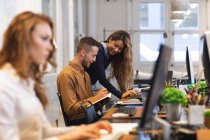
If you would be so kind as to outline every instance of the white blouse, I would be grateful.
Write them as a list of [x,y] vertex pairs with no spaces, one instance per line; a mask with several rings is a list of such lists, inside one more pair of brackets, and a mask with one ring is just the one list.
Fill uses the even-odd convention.
[[74,127],[65,128],[67,127],[59,128],[55,128],[51,127],[46,117],[42,106],[39,100],[36,96],[34,90],[34,81],[31,79],[28,80],[28,82],[20,79],[15,70],[11,65],[12,64],[6,63],[0,70],[0,140],[44,140],[42,139],[49,140],[57,140],[57,136],[68,131],[71,131]]

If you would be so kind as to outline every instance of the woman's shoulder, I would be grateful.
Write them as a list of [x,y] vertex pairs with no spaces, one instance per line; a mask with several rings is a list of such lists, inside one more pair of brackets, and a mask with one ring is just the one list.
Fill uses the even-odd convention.
[[105,49],[103,45],[102,44],[99,46],[99,50],[97,56],[97,57],[104,56],[102,57],[106,56],[105,51]]
[[20,78],[16,72],[16,71],[12,66],[10,63],[5,63],[0,69],[0,84],[1,82],[0,86],[2,84],[9,84],[6,82],[13,81],[19,81],[20,79]]
[[100,42],[99,51],[104,51],[106,49],[104,49],[106,44],[104,43],[106,42]]
[[17,94],[13,94],[16,92],[10,92],[13,91],[14,87],[15,89],[17,85],[14,82],[16,79],[12,77],[11,73],[8,72],[10,71],[7,71],[0,69],[0,86],[1,84],[0,89],[0,97],[2,100],[6,98],[9,98],[11,101],[11,99],[13,100],[17,97],[13,96]]

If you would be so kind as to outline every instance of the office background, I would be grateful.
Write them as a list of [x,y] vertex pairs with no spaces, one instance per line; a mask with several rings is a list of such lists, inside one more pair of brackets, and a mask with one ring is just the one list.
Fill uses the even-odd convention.
[[191,11],[182,22],[171,22],[171,5],[174,0],[29,0],[0,0],[0,22],[0,44],[2,44],[2,39],[3,33],[11,19],[19,12],[26,10],[41,12],[50,16],[53,20],[56,26],[56,33],[57,51],[56,56],[58,67],[54,69],[49,68],[49,73],[45,77],[45,83],[50,101],[51,106],[49,112],[50,121],[55,121],[57,115],[51,111],[57,112],[59,108],[56,96],[56,85],[55,81],[57,74],[63,67],[67,65],[70,59],[74,56],[75,46],[79,39],[85,36],[91,36],[95,38],[99,41],[103,41],[113,31],[121,29],[127,31],[131,34],[133,46],[134,69],[139,71],[139,78],[150,78],[152,73],[153,64],[157,57],[158,53],[158,47],[160,43],[164,43],[170,46],[174,49],[173,53],[174,53],[171,63],[170,70],[173,70],[175,75],[178,78],[182,77],[186,71],[185,66],[185,56],[186,46],[190,46],[193,58],[194,71],[198,73],[199,63],[199,57],[200,53],[199,46],[199,40],[202,34],[207,30],[209,30],[210,22],[209,14],[210,12],[210,2],[207,0],[189,0],[189,7]]

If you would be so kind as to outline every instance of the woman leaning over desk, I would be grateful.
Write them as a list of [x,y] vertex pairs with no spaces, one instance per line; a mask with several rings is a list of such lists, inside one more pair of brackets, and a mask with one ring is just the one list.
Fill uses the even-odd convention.
[[[97,80],[103,86],[117,97],[120,98],[126,98],[132,95],[136,95],[137,93],[133,90],[131,90],[125,91],[132,85],[133,81],[133,77],[132,56],[132,46],[129,33],[126,33],[128,32],[121,30],[119,30],[114,32],[108,37],[106,41],[102,42],[97,55],[96,60],[86,71],[89,73],[91,80],[91,84],[96,84]],[[117,81],[119,87],[121,91],[117,90],[108,80],[106,77],[105,69],[106,70],[110,63],[111,63],[111,77],[115,77]]]
[[108,122],[104,121],[89,125],[74,126],[76,127],[56,128],[51,127],[45,115],[44,110],[48,102],[44,92],[42,77],[46,67],[47,61],[54,65],[53,58],[55,49],[52,42],[53,38],[53,24],[49,17],[31,12],[23,12],[15,17],[10,24],[4,35],[3,46],[0,52],[0,139],[3,140],[53,140],[82,139],[95,138],[99,137],[99,129],[106,129],[111,133],[111,127]]

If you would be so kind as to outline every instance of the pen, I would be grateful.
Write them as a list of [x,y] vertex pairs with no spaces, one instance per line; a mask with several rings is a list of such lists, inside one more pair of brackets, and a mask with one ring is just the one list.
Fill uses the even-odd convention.
[[194,104],[197,105],[198,95],[195,96]]

